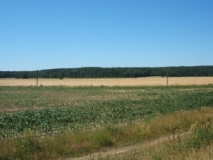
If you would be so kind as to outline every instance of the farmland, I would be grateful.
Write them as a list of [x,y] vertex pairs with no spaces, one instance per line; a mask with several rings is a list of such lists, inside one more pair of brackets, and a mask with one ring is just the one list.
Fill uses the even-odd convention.
[[[167,87],[163,86],[118,86],[115,84],[109,86],[101,84],[100,86],[95,85],[69,86],[48,86],[44,85],[34,86],[0,86],[0,138],[4,147],[0,146],[4,148],[11,143],[19,143],[14,146],[8,147],[14,151],[8,155],[2,151],[0,151],[0,159],[8,158],[11,159],[28,159],[39,159],[39,155],[48,158],[55,158],[67,155],[73,157],[77,151],[78,154],[90,152],[94,150],[100,150],[102,147],[116,145],[116,140],[109,140],[103,134],[102,129],[106,133],[116,132],[108,127],[118,126],[129,126],[143,123],[148,120],[158,117],[175,113],[180,112],[200,110],[204,107],[213,107],[213,85],[197,85],[171,86]],[[18,152],[21,148],[17,146],[28,141],[30,142],[24,145],[31,145],[32,141],[36,137],[36,145],[52,140],[51,143],[58,143],[55,137],[62,135],[66,136],[75,134],[82,135],[83,139],[87,139],[88,134],[84,134],[85,131],[92,134],[97,131],[99,135],[94,143],[97,143],[97,139],[100,140],[99,145],[92,144],[85,149],[80,148],[75,150],[74,146],[69,146],[68,149],[59,149],[53,153],[47,153],[47,149],[42,145],[38,145],[46,152],[41,154],[42,149],[23,150]],[[130,136],[131,133],[122,134],[129,138],[130,142],[117,142],[120,143],[128,143],[137,141],[143,139],[145,133],[140,133],[136,139]],[[183,118],[179,127],[183,131],[190,127],[192,122],[188,122]],[[63,139],[60,145],[73,138],[69,137],[67,140]],[[89,142],[81,142],[81,146],[91,142],[91,136]],[[57,80],[62,82],[67,80]],[[100,139],[105,137],[104,141]],[[29,134],[31,138],[29,140]]]
[[[167,80],[164,76],[164,78],[160,77],[147,77],[145,78],[92,78],[88,79],[82,78],[66,78],[62,80],[58,79],[49,79],[39,78],[38,83],[38,85],[49,86],[56,86],[60,85],[67,86],[167,86]],[[168,81],[170,86],[171,85],[200,85],[213,84],[213,77],[170,77]],[[5,78],[1,78],[0,81],[0,86],[33,86],[37,85],[36,80],[37,79],[25,79]]]

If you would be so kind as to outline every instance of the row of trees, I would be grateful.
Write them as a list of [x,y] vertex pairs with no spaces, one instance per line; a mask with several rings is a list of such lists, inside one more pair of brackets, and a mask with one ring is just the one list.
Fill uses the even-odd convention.
[[[163,77],[167,75],[167,72],[170,77],[177,77],[198,76],[213,76],[213,66],[199,66],[185,67],[182,66],[178,67],[158,67],[150,68],[146,67],[124,68],[110,68],[90,67],[80,68],[58,69],[40,70],[38,76],[40,78],[59,78],[61,79],[65,77],[70,78],[112,78],[117,77],[115,78],[140,77],[157,76],[161,76]],[[0,78],[36,78],[37,72],[38,71],[0,71]]]

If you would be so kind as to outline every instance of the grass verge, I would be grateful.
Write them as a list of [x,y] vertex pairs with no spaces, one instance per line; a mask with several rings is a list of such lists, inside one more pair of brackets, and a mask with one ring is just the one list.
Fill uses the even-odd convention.
[[[91,130],[78,131],[69,133],[64,133],[50,136],[36,137],[33,132],[27,131],[24,132],[24,136],[12,139],[6,140],[0,140],[0,159],[49,159],[63,157],[76,157],[81,156],[85,154],[90,154],[94,152],[107,149],[109,147],[118,147],[146,141],[165,135],[180,133],[195,128],[199,135],[199,130],[196,129],[197,128],[196,124],[203,126],[209,124],[211,126],[213,114],[213,108],[202,108],[194,111],[181,111],[173,114],[160,116],[152,119],[147,120],[143,122],[135,122],[127,125],[109,126],[103,128]],[[194,145],[203,146],[199,144],[196,144],[197,140],[192,139],[190,143],[189,148],[195,149]]]
[[209,160],[213,158],[213,154],[212,150],[213,146],[213,127],[208,125],[208,121],[205,123],[195,122],[192,126],[191,134],[190,134],[183,138],[182,139],[179,137],[172,139],[165,140],[163,143],[160,143],[154,146],[143,148],[122,154],[109,157],[98,157],[98,159],[119,160],[137,160],[141,159],[152,160],[181,160],[179,159],[186,160]]

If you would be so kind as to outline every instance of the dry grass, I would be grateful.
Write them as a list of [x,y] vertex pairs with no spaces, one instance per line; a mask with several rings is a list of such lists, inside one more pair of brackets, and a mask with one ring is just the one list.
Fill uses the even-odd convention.
[[[195,111],[185,111],[179,112],[169,115],[160,116],[158,117],[142,123],[138,123],[121,126],[115,126],[94,130],[89,130],[80,132],[66,133],[58,135],[46,136],[42,138],[36,137],[30,132],[26,132],[26,137],[19,138],[6,141],[2,140],[0,142],[0,159],[43,159],[58,158],[60,157],[64,159],[68,156],[73,157],[79,156],[90,153],[93,153],[97,151],[103,151],[109,149],[109,147],[113,149],[127,145],[142,142],[150,141],[156,138],[157,139],[163,135],[171,135],[175,130],[175,133],[180,133],[190,129],[190,127],[196,121],[201,124],[205,124],[207,118],[210,118],[212,124],[213,108],[203,108]],[[143,159],[153,158],[154,155],[159,155],[166,154],[168,150],[165,149],[164,145],[160,143],[157,147],[145,148],[145,150],[136,151],[136,158],[134,158],[135,154],[134,152],[124,154],[116,156],[108,157],[108,159],[123,159],[125,157],[130,157],[126,159],[141,159],[137,157],[147,157]],[[196,156],[197,152],[196,154],[193,150],[188,152],[192,155],[190,157]],[[180,158],[182,154],[177,153]],[[166,159],[171,159],[171,156]],[[130,149],[134,146],[130,146]]]
[[[105,78],[99,79],[101,78],[93,79],[76,79],[66,78],[62,80],[58,79],[39,79],[39,85],[47,86],[51,86],[55,85],[56,86],[60,85],[71,86],[164,86],[168,83],[166,83],[166,78],[158,77],[148,77],[144,78]],[[213,77],[171,77],[173,78],[169,78],[169,85],[196,85],[213,84]],[[36,80],[34,79],[21,79],[7,78],[3,78],[1,79],[0,80],[0,86],[32,86],[36,85]]]
[[[181,148],[171,146],[176,144],[171,144],[171,142],[166,142],[149,147],[145,148],[141,148],[140,150],[131,151],[131,153],[128,153],[121,155],[116,156],[112,158],[110,157],[106,158],[108,160],[212,160],[213,156],[213,144],[210,145],[206,147],[200,148],[199,150],[191,149],[187,149],[189,150],[179,152],[178,149],[181,150]],[[106,159],[104,158],[102,158],[102,160]]]
[[[139,127],[139,126],[134,125],[133,130],[143,131],[147,133],[147,137],[144,139],[152,142],[153,137],[159,137],[159,135],[168,135],[174,134],[172,135],[178,134],[179,136],[166,139],[163,141],[159,141],[155,144],[153,146],[151,142],[146,148],[141,143],[141,147],[136,148],[132,149],[131,148],[125,152],[110,154],[105,156],[99,155],[99,159],[116,160],[130,160],[128,159],[137,160],[144,160],[142,159],[151,160],[155,159],[158,160],[172,160],[170,159],[177,160],[183,159],[190,160],[209,160],[213,158],[213,143],[208,142],[212,144],[208,146],[202,145],[200,149],[195,149],[193,145],[190,147],[186,147],[189,143],[193,133],[189,131],[182,139],[179,134],[186,130],[190,131],[189,126],[193,126],[196,122],[204,127],[208,122],[207,120],[209,119],[212,125],[213,109],[211,108],[201,108],[203,109],[192,111],[185,111],[179,112],[169,115],[165,115],[151,120],[149,123],[145,123]],[[98,159],[96,156],[92,159]]]

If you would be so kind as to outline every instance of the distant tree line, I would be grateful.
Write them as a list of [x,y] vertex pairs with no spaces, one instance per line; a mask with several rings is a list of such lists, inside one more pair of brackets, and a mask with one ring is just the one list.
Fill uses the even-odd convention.
[[[163,76],[161,77],[167,76],[167,72],[170,78],[171,77],[179,77],[200,76],[213,76],[213,66],[195,66],[187,67],[182,66],[178,67],[155,67],[151,68],[147,67],[123,68],[105,68],[95,67],[73,68],[66,68],[56,69],[40,70],[38,76],[40,78],[58,78],[62,79],[66,77],[69,78],[119,78],[140,77],[159,76]],[[0,78],[24,78],[22,79],[31,78],[36,78],[36,75],[37,71],[0,71]]]

